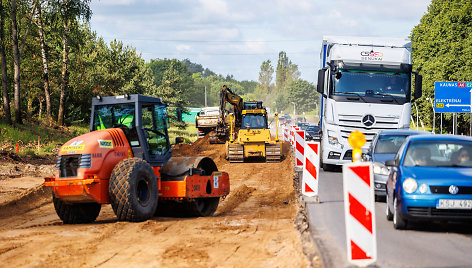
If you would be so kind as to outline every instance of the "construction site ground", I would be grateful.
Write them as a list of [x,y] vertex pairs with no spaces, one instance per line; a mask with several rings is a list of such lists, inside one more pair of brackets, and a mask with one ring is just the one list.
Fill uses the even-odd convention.
[[294,185],[293,160],[286,143],[283,148],[285,159],[279,163],[228,163],[224,158],[224,144],[210,145],[206,137],[190,145],[177,145],[174,149],[174,156],[204,155],[212,157],[220,170],[230,173],[231,192],[220,204],[214,216],[195,218],[157,216],[147,221],[135,223],[118,221],[109,205],[103,205],[98,219],[92,224],[64,225],[55,213],[50,190],[42,186],[43,178],[54,174],[56,158],[19,157],[10,153],[1,153],[0,158],[0,264],[4,267],[201,267],[317,267],[321,265],[318,255],[307,231],[307,225],[302,206],[298,201]]

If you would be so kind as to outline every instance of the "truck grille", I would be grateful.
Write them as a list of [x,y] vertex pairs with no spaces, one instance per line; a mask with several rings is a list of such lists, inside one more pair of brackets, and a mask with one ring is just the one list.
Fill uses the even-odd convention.
[[59,170],[59,177],[63,178],[68,177],[76,177],[77,175],[77,169],[80,168],[90,168],[91,166],[91,154],[83,154],[79,155],[64,155],[58,156],[57,165],[57,170]]
[[371,143],[375,134],[380,130],[385,129],[398,129],[399,118],[392,116],[375,116],[375,124],[371,127],[367,127],[362,123],[362,119],[363,115],[359,115],[339,114],[339,124],[341,131],[341,136],[347,140],[352,131],[358,130],[364,134],[366,139],[366,143],[364,147],[368,147]]

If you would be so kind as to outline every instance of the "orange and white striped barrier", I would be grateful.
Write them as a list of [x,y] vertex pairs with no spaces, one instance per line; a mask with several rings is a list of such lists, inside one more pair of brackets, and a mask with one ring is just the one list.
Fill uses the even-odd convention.
[[303,168],[304,158],[305,137],[305,131],[301,130],[296,130],[295,133],[295,144],[294,149],[296,160],[295,167],[302,168]]
[[287,127],[284,127],[283,131],[284,137],[284,141],[289,141],[289,131]]
[[293,126],[290,126],[290,138],[289,136],[290,140],[290,143],[293,148],[294,144],[294,133],[295,129],[294,131],[295,126],[291,125]]
[[318,191],[319,169],[319,153],[320,143],[312,141],[306,141],[304,149],[304,156],[305,156],[303,168],[302,187],[302,194],[307,197],[313,197],[318,196]]
[[366,266],[375,262],[377,258],[375,207],[373,181],[373,169],[371,163],[363,162],[356,162],[343,165],[343,178],[344,198],[345,216],[346,232],[347,252],[348,260],[351,264],[359,266]]

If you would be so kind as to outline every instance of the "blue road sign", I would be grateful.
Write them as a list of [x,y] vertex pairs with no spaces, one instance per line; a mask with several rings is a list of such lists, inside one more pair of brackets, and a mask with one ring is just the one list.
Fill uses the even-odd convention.
[[440,113],[471,113],[472,86],[472,82],[435,82],[435,112]]

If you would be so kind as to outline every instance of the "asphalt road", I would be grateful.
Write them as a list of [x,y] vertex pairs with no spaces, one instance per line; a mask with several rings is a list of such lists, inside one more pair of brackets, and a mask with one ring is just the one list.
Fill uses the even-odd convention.
[[[387,221],[385,215],[386,204],[382,202],[376,202],[377,248],[378,256],[376,266],[381,267],[472,267],[472,224],[446,223],[438,223],[418,224],[402,231],[394,229],[392,222]],[[320,199],[320,204],[307,204],[307,210],[313,235],[323,254],[326,267],[349,267],[346,257],[346,246],[344,212],[342,176],[342,172],[324,172],[320,169],[320,179],[319,183]]]

